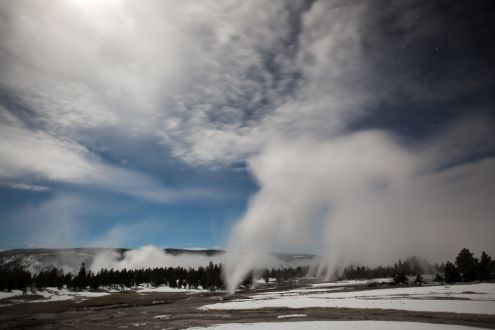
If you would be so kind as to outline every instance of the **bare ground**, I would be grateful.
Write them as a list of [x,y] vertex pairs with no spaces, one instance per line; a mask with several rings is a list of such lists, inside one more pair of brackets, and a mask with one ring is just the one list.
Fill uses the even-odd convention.
[[[318,308],[291,309],[283,308],[269,308],[253,310],[200,311],[198,307],[224,300],[246,298],[241,292],[231,297],[220,293],[197,293],[193,294],[183,293],[115,293],[107,296],[67,301],[36,303],[27,302],[10,306],[0,307],[0,329],[123,329],[128,328],[151,329],[181,329],[194,326],[204,326],[222,323],[242,323],[279,321],[276,316],[287,314],[306,314],[306,317],[287,319],[283,321],[340,320],[372,320],[409,321],[465,325],[495,329],[495,315],[481,315],[450,313],[421,312],[375,309]],[[9,303],[5,299],[2,304]]]

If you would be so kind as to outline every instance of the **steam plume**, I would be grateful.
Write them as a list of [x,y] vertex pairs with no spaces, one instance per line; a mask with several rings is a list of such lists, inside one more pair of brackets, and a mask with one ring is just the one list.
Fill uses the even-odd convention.
[[[441,151],[442,139],[436,145],[409,147],[402,145],[391,135],[378,131],[367,131],[327,141],[309,139],[271,144],[262,154],[250,161],[250,168],[261,188],[251,201],[248,209],[233,231],[228,251],[247,253],[245,258],[232,257],[227,259],[227,275],[229,290],[233,290],[248,272],[255,267],[260,254],[279,249],[312,246],[325,257],[318,273],[328,279],[339,266],[344,266],[352,262],[373,263],[386,263],[398,258],[414,254],[419,254],[433,260],[449,257],[464,245],[477,249],[486,249],[490,234],[486,227],[494,228],[489,218],[495,208],[489,197],[495,193],[493,169],[495,165],[495,159],[485,159],[438,171],[449,155],[445,150]],[[315,228],[324,234],[319,237],[314,237]],[[455,136],[447,136],[446,140],[455,141]]]

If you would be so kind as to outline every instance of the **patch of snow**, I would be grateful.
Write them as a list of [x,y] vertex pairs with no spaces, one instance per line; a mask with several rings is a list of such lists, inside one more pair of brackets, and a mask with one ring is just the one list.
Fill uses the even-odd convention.
[[313,288],[295,289],[283,291],[278,291],[264,292],[260,293],[255,297],[260,297],[273,295],[276,294],[284,296],[298,295],[302,293],[323,293],[333,291],[339,291],[345,289],[344,287],[337,287],[335,288]]
[[64,301],[74,299],[74,296],[68,295],[52,295],[50,296],[49,296],[44,299],[36,300],[32,300],[28,302],[32,303],[52,302],[54,301]]
[[289,314],[287,315],[281,315],[277,316],[277,319],[294,318],[302,317],[306,317],[308,315],[304,314]]
[[302,322],[273,322],[251,323],[235,323],[215,325],[214,326],[201,328],[199,327],[189,328],[189,330],[207,329],[226,330],[248,329],[252,330],[263,329],[288,330],[298,329],[303,330],[345,330],[352,329],[375,330],[394,330],[398,329],[405,330],[469,330],[482,329],[473,327],[445,324],[437,324],[413,322],[370,321],[304,321]]
[[22,295],[24,293],[20,290],[14,290],[10,291],[0,291],[0,299],[10,298],[13,297]]
[[152,286],[139,286],[135,291],[138,293],[159,292],[165,293],[172,292],[181,292],[185,293],[186,292],[191,293],[200,292],[204,292],[207,290],[199,289],[194,289],[176,288],[172,288],[168,286],[150,287]]
[[495,283],[480,283],[474,284],[443,286],[435,286],[407,287],[339,292],[305,292],[298,294],[287,294],[283,292],[276,292],[254,295],[247,299],[242,299],[202,306],[201,309],[254,309],[270,307],[275,308],[310,308],[314,307],[339,308],[357,308],[362,309],[366,308],[445,312],[479,314],[495,314]]
[[364,280],[347,280],[339,281],[327,282],[312,284],[312,287],[318,288],[327,287],[354,286],[367,285],[367,284],[374,283],[389,283],[393,281],[393,279],[391,278],[374,278],[376,279]]
[[[75,291],[70,291],[66,289],[60,289],[52,287],[37,291],[30,292],[26,295],[22,295],[22,292],[18,290],[14,290],[7,295],[1,296],[6,298],[11,297],[16,297],[14,303],[25,303],[23,302],[36,303],[71,300],[77,298],[87,298],[104,296],[110,294],[107,292],[103,292]],[[28,295],[39,295],[43,297],[43,299],[29,300],[22,299]],[[84,300],[86,299],[79,299]]]

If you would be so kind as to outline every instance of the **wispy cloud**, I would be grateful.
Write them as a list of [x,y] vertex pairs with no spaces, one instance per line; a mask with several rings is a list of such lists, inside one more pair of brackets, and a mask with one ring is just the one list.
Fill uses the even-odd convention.
[[[131,1],[114,1],[92,7],[76,2],[38,2],[19,1],[16,5],[4,5],[5,22],[10,28],[2,48],[5,66],[2,87],[16,96],[21,104],[33,111],[28,121],[44,132],[78,142],[85,129],[120,130],[128,134],[149,136],[169,146],[173,154],[191,164],[215,164],[241,160],[259,150],[270,137],[303,134],[331,135],[343,128],[343,119],[355,116],[370,99],[371,93],[364,90],[368,70],[357,29],[364,7],[318,3],[312,8],[306,4],[254,1],[240,5],[229,2],[153,2],[147,6],[136,7]],[[337,54],[329,51],[337,48],[343,50]],[[349,86],[353,87],[353,95],[349,94]]]
[[37,192],[45,191],[49,191],[50,189],[51,188],[45,186],[26,183],[20,182],[0,182],[0,186],[4,186],[16,189],[32,191]]
[[146,200],[161,203],[168,203],[179,200],[201,198],[213,198],[221,196],[221,192],[201,187],[185,188],[170,188],[144,174],[118,166],[107,164],[101,160],[98,156],[82,145],[71,139],[57,136],[39,129],[30,129],[17,118],[4,109],[0,109],[0,117],[4,120],[0,121],[0,179],[14,182],[8,186],[19,189],[28,189],[42,191],[44,187],[26,184],[15,181],[28,179],[37,180],[47,180],[55,182],[65,182],[73,184],[92,186],[132,196]]

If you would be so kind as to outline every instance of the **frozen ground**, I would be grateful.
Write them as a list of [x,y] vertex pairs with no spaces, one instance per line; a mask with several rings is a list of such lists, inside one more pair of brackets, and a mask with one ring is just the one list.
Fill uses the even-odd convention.
[[308,315],[304,314],[290,314],[286,315],[279,315],[278,314],[277,319],[294,318],[306,317]]
[[13,290],[9,292],[5,291],[0,291],[0,299],[3,299],[12,297],[22,295],[22,291],[20,290]]
[[393,279],[391,278],[375,278],[377,279],[367,280],[347,280],[332,282],[328,282],[312,284],[312,287],[315,288],[338,287],[351,286],[363,285],[366,285],[370,283],[389,283],[393,281]]
[[240,299],[227,302],[212,304],[200,307],[205,310],[231,310],[269,308],[310,308],[314,307],[339,308],[384,309],[392,309],[413,311],[465,313],[470,314],[484,314],[495,315],[495,283],[479,283],[475,284],[435,286],[403,287],[367,290],[347,291],[337,291],[329,285],[328,290],[322,285],[305,289],[290,290],[283,292],[272,292],[253,295],[246,299]]
[[[425,329],[419,323],[413,324],[415,328],[407,327],[408,323],[386,323],[386,326],[378,322],[358,323],[350,321],[430,322],[436,325],[427,325],[432,329],[462,329],[451,324],[495,329],[495,314],[481,314],[443,313],[400,310],[337,308],[303,308],[299,309],[273,308],[235,310],[206,310],[202,307],[221,302],[225,303],[246,301],[261,302],[268,300],[285,299],[297,301],[302,297],[351,294],[355,288],[346,287],[337,291],[335,287],[326,289],[309,287],[299,287],[286,295],[282,291],[266,292],[275,288],[264,288],[257,292],[241,291],[232,296],[222,292],[201,292],[193,293],[182,290],[175,290],[171,292],[165,288],[143,292],[130,291],[122,292],[102,292],[105,296],[83,297],[94,293],[79,292],[76,297],[72,293],[63,291],[32,294],[28,297],[23,297],[24,302],[11,302],[22,297],[13,297],[2,300],[0,310],[0,329],[54,328],[82,330],[100,328],[116,329],[120,328],[163,329],[181,329],[193,327],[208,327],[224,323],[221,329],[244,328],[249,326],[254,329],[265,328],[274,328],[293,329],[297,327],[307,329],[347,329],[353,327],[357,329],[403,329]],[[42,300],[46,295],[52,297],[48,303],[31,303],[32,300]],[[237,325],[245,322],[256,323],[256,325]],[[382,289],[372,291],[383,296]],[[366,291],[361,290],[354,293],[364,295]],[[341,324],[333,321],[348,321],[349,323]],[[319,323],[314,321],[332,321],[331,323]],[[336,299],[344,300],[351,299],[341,297]],[[398,288],[389,291],[397,293]],[[475,293],[466,293],[466,295],[478,295]],[[442,327],[436,324],[449,324]],[[489,298],[489,294],[484,295]]]
[[405,330],[458,330],[481,329],[481,328],[454,325],[434,324],[429,323],[409,322],[374,321],[373,321],[306,321],[302,322],[271,322],[249,323],[236,323],[224,324],[203,328],[189,328],[189,330],[198,329],[234,330],[239,329],[248,329],[252,330],[259,329],[272,329],[289,330],[293,329],[316,330],[345,330],[352,329],[375,330],[394,330],[398,329]]
[[160,292],[168,293],[177,292],[183,293],[185,292],[192,293],[196,293],[205,292],[208,290],[198,289],[191,289],[177,288],[173,288],[166,286],[161,286],[157,287],[142,285],[133,290],[134,291],[138,293]]
[[21,303],[25,302],[36,303],[46,302],[61,301],[76,299],[78,300],[108,295],[111,293],[105,292],[96,292],[82,291],[76,292],[66,290],[68,289],[49,288],[33,292],[28,292],[25,294],[19,290],[13,290],[10,292],[0,292],[0,299],[10,298],[8,304],[0,304],[0,307],[9,305],[13,303]]
[[[29,291],[25,294],[19,290],[13,290],[9,292],[0,291],[0,299],[4,299],[9,298],[7,303],[0,303],[0,307],[24,302],[37,303],[58,301],[75,300],[81,301],[89,298],[98,297],[120,292],[119,290],[113,289],[108,289],[100,292],[82,291],[70,291],[66,289],[61,289],[50,287],[33,292]],[[196,293],[205,292],[205,290],[195,289],[187,289],[171,288],[167,286],[151,287],[153,286],[140,286],[135,289],[131,290],[139,294],[158,293]]]

